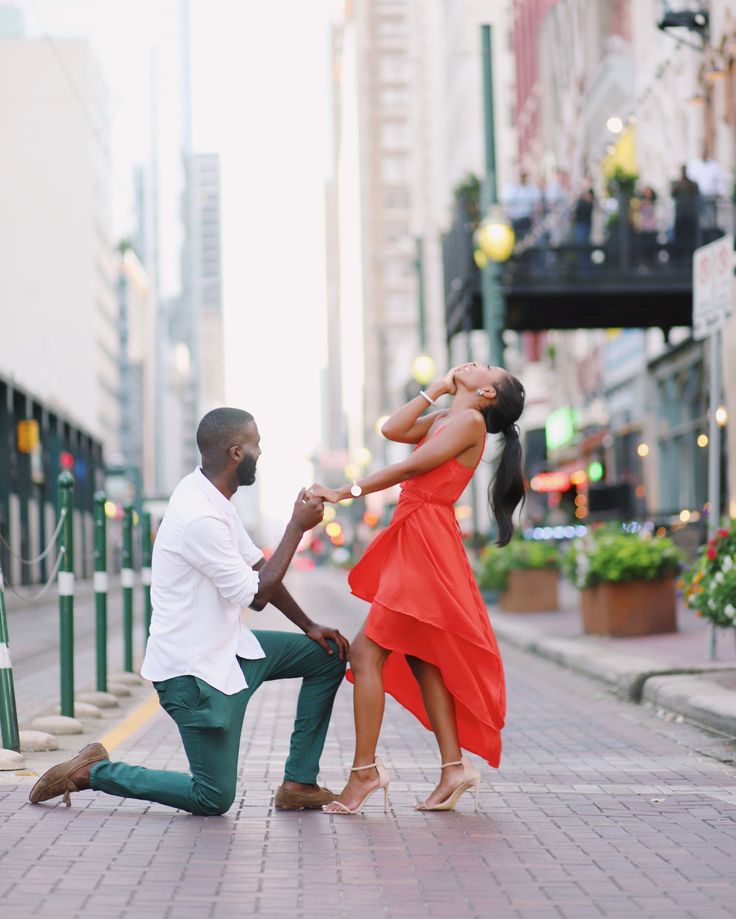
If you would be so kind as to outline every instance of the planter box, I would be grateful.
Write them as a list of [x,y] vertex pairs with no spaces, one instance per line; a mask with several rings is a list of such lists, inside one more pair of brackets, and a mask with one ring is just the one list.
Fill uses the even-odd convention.
[[593,587],[581,591],[581,603],[583,631],[588,634],[626,637],[677,631],[674,577],[654,581],[603,582]]
[[507,590],[501,593],[499,605],[502,610],[510,612],[534,612],[558,610],[558,596],[557,592],[558,574],[556,569],[517,569],[509,572]]

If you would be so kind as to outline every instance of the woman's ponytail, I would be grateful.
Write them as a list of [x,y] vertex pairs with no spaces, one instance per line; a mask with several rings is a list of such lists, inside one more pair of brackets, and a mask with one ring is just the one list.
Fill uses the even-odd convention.
[[523,453],[516,419],[520,416],[524,406],[525,394],[522,383],[509,374],[504,383],[496,387],[497,397],[495,404],[484,411],[488,433],[503,433],[504,443],[497,469],[488,491],[489,503],[498,528],[497,546],[506,546],[511,539],[514,531],[513,513],[525,497],[525,484],[523,472]]
[[523,472],[523,453],[518,430],[514,424],[504,430],[504,443],[498,467],[489,488],[489,501],[498,529],[497,546],[505,546],[511,540],[514,531],[513,522],[513,514],[517,506],[523,501],[525,494],[525,486]]

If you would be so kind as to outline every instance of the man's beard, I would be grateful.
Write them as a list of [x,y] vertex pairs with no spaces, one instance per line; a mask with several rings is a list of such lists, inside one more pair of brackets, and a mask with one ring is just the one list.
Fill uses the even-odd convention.
[[249,486],[255,483],[256,476],[256,468],[257,460],[250,456],[244,456],[237,468],[236,473],[239,486]]

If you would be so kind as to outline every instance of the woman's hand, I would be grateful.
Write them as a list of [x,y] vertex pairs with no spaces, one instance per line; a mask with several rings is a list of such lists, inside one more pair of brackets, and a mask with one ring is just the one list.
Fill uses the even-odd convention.
[[345,498],[338,490],[328,488],[317,483],[314,483],[307,489],[305,497],[309,498],[312,497],[321,498],[330,503],[336,503]]
[[432,388],[437,387],[441,388],[441,394],[455,395],[457,389],[457,385],[454,379],[455,374],[460,370],[469,365],[466,363],[457,365],[449,370],[444,377],[432,384]]

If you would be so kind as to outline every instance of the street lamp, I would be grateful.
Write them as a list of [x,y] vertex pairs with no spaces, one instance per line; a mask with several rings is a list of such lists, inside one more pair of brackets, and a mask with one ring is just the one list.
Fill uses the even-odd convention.
[[478,250],[475,256],[476,263],[485,259],[485,264],[478,266],[483,268],[487,265],[488,260],[499,263],[507,261],[512,255],[516,239],[513,229],[499,205],[491,206],[491,208],[487,216],[481,223],[475,233],[475,242]]
[[426,354],[422,354],[415,358],[412,364],[412,378],[421,386],[428,385],[434,378],[436,374],[436,366],[432,357]]

